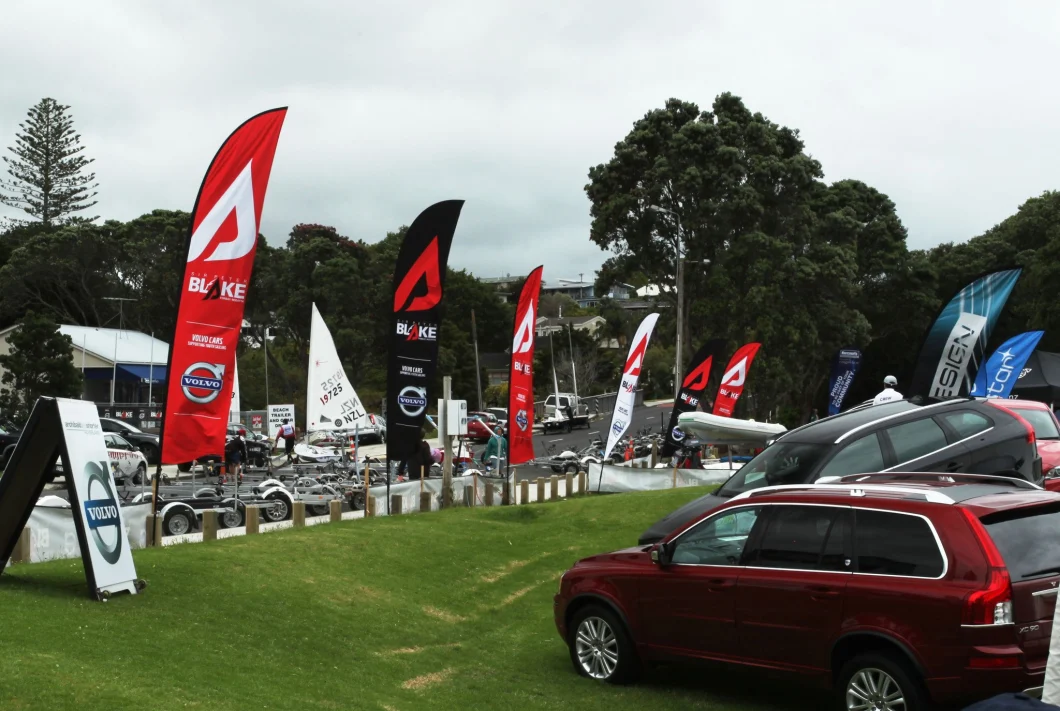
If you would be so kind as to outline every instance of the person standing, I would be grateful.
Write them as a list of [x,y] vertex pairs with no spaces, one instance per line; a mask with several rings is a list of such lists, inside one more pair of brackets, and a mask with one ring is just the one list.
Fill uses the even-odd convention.
[[294,424],[290,423],[289,419],[284,418],[276,436],[276,444],[279,448],[281,438],[284,442],[284,448],[288,464],[292,464],[293,458],[294,447],[296,436]]
[[901,393],[896,390],[897,380],[894,376],[889,375],[884,378],[884,389],[876,395],[873,401],[873,405],[877,405],[885,403],[904,399]]
[[248,447],[245,438],[241,435],[237,435],[226,442],[225,452],[226,466],[228,471],[232,476],[234,481],[242,482],[242,469],[243,463],[249,459]]
[[487,443],[487,445],[481,456],[480,461],[489,470],[495,465],[499,470],[507,459],[507,441],[504,436],[504,430],[503,426],[498,425]]

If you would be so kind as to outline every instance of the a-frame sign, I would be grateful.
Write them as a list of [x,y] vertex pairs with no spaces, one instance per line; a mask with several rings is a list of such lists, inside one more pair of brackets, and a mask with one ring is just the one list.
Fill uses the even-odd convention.
[[0,573],[2,573],[44,487],[53,478],[55,458],[61,457],[67,488],[90,594],[97,599],[106,600],[111,593],[125,591],[134,594],[145,586],[137,578],[119,502],[115,494],[115,487],[97,410],[93,403],[80,400],[41,398],[36,403],[0,480]]

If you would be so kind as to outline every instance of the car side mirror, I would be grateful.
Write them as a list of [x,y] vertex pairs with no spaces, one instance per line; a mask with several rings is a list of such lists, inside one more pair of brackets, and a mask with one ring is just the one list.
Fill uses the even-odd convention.
[[651,549],[651,558],[653,562],[661,566],[666,566],[670,564],[672,559],[672,550],[668,544],[664,543],[660,543]]

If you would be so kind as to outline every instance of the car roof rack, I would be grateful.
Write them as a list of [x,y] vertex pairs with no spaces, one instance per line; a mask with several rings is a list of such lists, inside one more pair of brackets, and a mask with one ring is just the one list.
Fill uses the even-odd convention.
[[915,472],[882,472],[878,473],[849,474],[832,480],[836,483],[847,484],[864,482],[889,481],[934,481],[958,483],[963,482],[1001,485],[1030,490],[1043,490],[1043,487],[1024,479],[993,474],[949,473]]
[[954,504],[957,500],[939,490],[919,488],[883,485],[879,484],[856,484],[839,483],[827,484],[781,485],[762,487],[744,492],[733,497],[732,501],[741,500],[773,493],[792,492],[827,492],[848,491],[850,496],[861,497],[869,493],[883,493],[900,494],[911,497],[919,498],[932,503],[949,504]]

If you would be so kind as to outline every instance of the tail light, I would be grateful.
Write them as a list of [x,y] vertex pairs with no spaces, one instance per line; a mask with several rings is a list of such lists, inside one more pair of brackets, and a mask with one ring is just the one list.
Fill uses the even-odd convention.
[[986,586],[979,590],[971,592],[965,597],[962,615],[962,625],[994,625],[1009,624],[1013,623],[1012,605],[1011,580],[1001,554],[978,518],[967,509],[961,510],[987,560],[988,566]]

